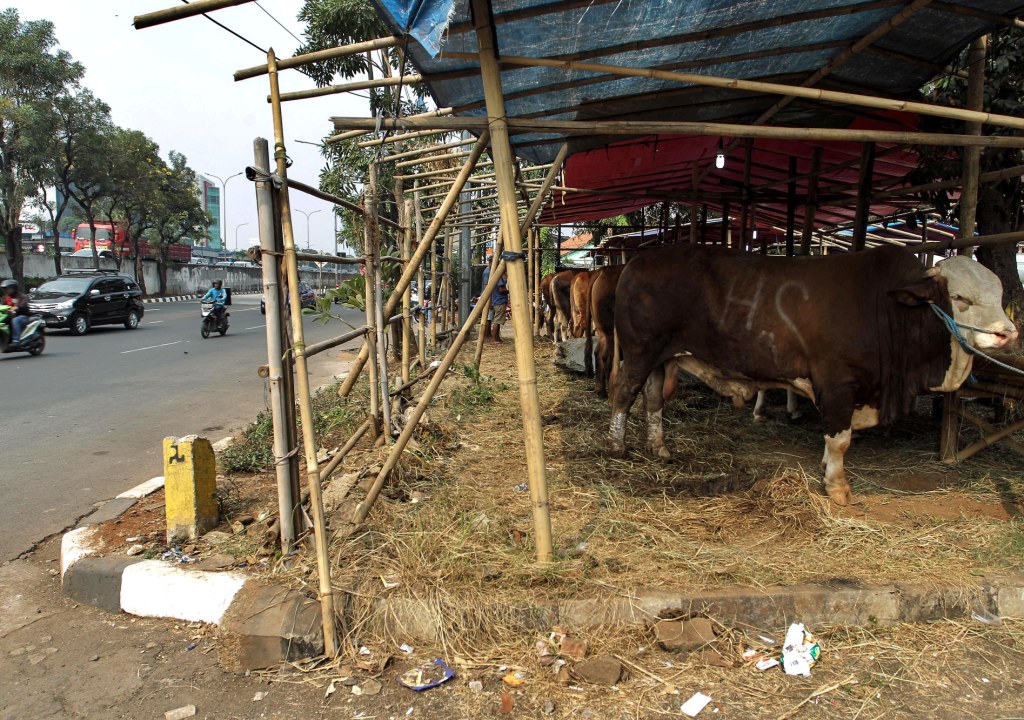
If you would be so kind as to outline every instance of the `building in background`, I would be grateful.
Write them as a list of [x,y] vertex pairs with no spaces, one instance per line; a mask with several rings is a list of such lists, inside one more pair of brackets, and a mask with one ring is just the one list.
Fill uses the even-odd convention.
[[209,229],[210,236],[209,247],[219,250],[224,249],[221,241],[224,236],[222,229],[223,225],[222,214],[221,189],[214,180],[203,175],[197,173],[196,181],[203,210],[209,213],[213,219]]

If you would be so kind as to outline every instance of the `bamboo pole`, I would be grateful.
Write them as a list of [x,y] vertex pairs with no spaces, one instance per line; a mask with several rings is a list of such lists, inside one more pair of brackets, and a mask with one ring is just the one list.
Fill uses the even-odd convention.
[[408,140],[431,136],[448,134],[448,132],[441,130],[425,130],[393,135],[385,137],[373,139],[357,143],[357,147],[362,148],[366,148],[401,142]]
[[487,0],[471,0],[479,52],[479,59],[489,124],[493,139],[491,145],[499,186],[502,226],[506,250],[519,256],[510,262],[508,282],[511,305],[525,445],[535,531],[537,560],[546,563],[552,561],[552,539],[540,407],[537,389],[533,339],[528,312],[520,226],[517,217],[513,159],[508,131],[493,29]]
[[[401,352],[402,356],[401,367],[401,376],[403,384],[408,382],[410,378],[411,348],[411,293],[410,288],[406,287],[402,294],[402,339]],[[403,237],[402,254],[406,267],[411,256],[412,246],[411,230],[408,220],[412,213],[411,200],[406,200],[403,204],[403,223],[406,227]],[[402,181],[396,179],[396,190],[400,189]],[[395,198],[401,197],[400,192]]]
[[[961,237],[969,238],[973,236],[975,231],[980,169],[980,148],[969,147],[963,149],[962,168],[963,185],[961,189],[959,223]],[[983,36],[972,41],[968,55],[969,74],[966,98],[966,107],[971,110],[980,110],[983,106],[984,100],[985,68],[987,45],[987,38]],[[982,130],[981,124],[976,122],[967,122],[964,129],[967,135],[980,135]],[[968,252],[966,248],[959,253]]]
[[813,238],[815,216],[817,208],[817,200],[819,172],[822,154],[822,147],[816,147],[812,154],[811,170],[812,174],[808,182],[808,187],[804,212],[800,251],[800,255],[809,255]]
[[[428,318],[421,311],[419,319],[417,341],[418,358],[421,371],[426,365],[426,337]],[[422,215],[418,191],[414,191],[414,211],[417,243],[422,242]],[[426,292],[423,267],[424,255],[417,266],[418,301],[421,308],[424,307],[424,299]],[[431,254],[433,252],[431,243]]]
[[246,4],[254,0],[194,0],[190,4],[177,6],[134,17],[133,22],[135,29],[139,30],[225,8]]
[[[292,550],[295,540],[299,505],[293,492],[291,472],[292,453],[287,428],[287,404],[294,404],[294,398],[285,398],[284,371],[283,325],[281,311],[278,258],[269,254],[262,262],[263,291],[265,300],[268,362],[267,373],[273,429],[273,445],[275,473],[276,478],[282,555],[287,556]],[[255,183],[261,250],[274,252],[276,237],[273,206],[274,202],[272,184],[268,179],[257,178]],[[266,139],[257,138],[254,143],[254,163],[269,179],[269,149]]]
[[[477,161],[486,148],[489,138],[489,133],[485,132],[480,137],[469,158],[464,165],[460,174],[460,182],[454,185],[445,201],[438,210],[427,231],[426,235],[417,247],[410,260],[406,265],[386,305],[385,314],[389,316],[393,313],[399,299],[399,295],[408,287],[416,272],[415,268],[430,249],[438,231],[440,230],[452,208],[458,200],[463,186],[470,175]],[[369,346],[365,343],[339,390],[339,395],[344,398],[350,393],[369,356]]]
[[870,206],[870,194],[874,177],[875,143],[864,143],[862,146],[861,157],[853,234],[853,251],[859,251],[865,248]]
[[437,341],[437,325],[438,315],[437,308],[438,290],[439,290],[437,281],[438,277],[437,258],[436,250],[430,253],[430,288],[429,295],[430,299],[429,306],[429,325],[430,329],[429,344],[431,350],[435,350]]
[[[373,227],[375,233],[373,239],[373,249],[374,281],[373,285],[374,299],[375,326],[377,330],[377,347],[378,379],[380,386],[382,429],[384,440],[390,444],[392,440],[391,408],[386,345],[388,334],[388,326],[385,322],[382,295],[383,284],[381,258],[381,238],[376,218]],[[374,207],[376,213],[377,206],[375,202]]]
[[[408,419],[402,431],[392,447],[385,462],[366,495],[356,508],[352,522],[358,524],[365,520],[384,485],[388,476],[396,466],[417,425],[469,335],[470,329],[475,325],[482,313],[483,307],[479,302],[470,313],[465,323],[440,362],[418,403],[408,415]],[[502,260],[483,292],[493,291],[505,271],[505,264]]]
[[[1012,148],[1024,147],[1024,136],[987,135],[979,137],[947,133],[931,133],[823,128],[807,128],[743,125],[726,123],[650,121],[588,121],[536,120],[510,118],[506,121],[509,132],[520,133],[554,133],[574,136],[585,135],[651,135],[668,134],[744,138],[762,138],[810,141],[836,141],[893,143],[910,145],[1003,147]],[[461,130],[484,130],[487,126],[486,120],[468,117],[413,120],[407,118],[399,120],[334,117],[332,121],[337,129],[373,129],[392,130],[410,128],[423,128]],[[457,152],[428,158],[397,165],[403,167],[458,156]]]
[[429,153],[462,147],[476,143],[475,139],[471,139],[455,141],[448,143],[410,150],[408,151],[385,155],[379,160],[382,162],[391,162],[407,158],[416,157]]
[[[377,358],[377,345],[381,342],[380,335],[384,330],[376,321],[374,282],[376,276],[375,255],[373,247],[376,231],[372,228],[377,218],[376,203],[377,163],[370,163],[368,171],[368,179],[364,194],[365,211],[364,216],[364,255],[366,260],[364,278],[364,307],[367,325],[370,329],[365,338],[364,347],[368,347],[368,358],[373,358],[369,365],[369,390],[370,416],[372,420],[371,437],[377,439],[381,430],[381,411],[379,389],[379,364]],[[351,368],[348,376],[352,375]]]
[[[279,60],[277,70],[291,69],[301,67],[321,61],[346,57],[375,50],[394,47],[399,43],[398,39],[392,36],[388,36],[371,40],[304,54]],[[238,70],[233,75],[235,82],[256,77],[268,73],[268,65],[260,65]]]
[[333,591],[330,572],[330,560],[325,519],[321,493],[316,441],[314,435],[314,420],[310,390],[299,294],[299,281],[287,180],[287,156],[283,135],[283,124],[276,67],[276,58],[272,49],[267,53],[270,79],[275,140],[275,157],[278,176],[283,180],[279,195],[285,255],[284,262],[288,281],[293,331],[293,347],[305,459],[307,468],[307,481],[313,518],[325,652],[328,657],[336,657],[338,652]]
[[289,101],[314,98],[323,96],[376,88],[415,84],[422,81],[422,77],[418,75],[406,75],[359,81],[299,91],[295,91],[282,94],[281,101]]
[[[324,140],[325,144],[335,143],[373,133],[375,129],[371,130],[360,130],[350,131],[334,135],[329,137]],[[439,117],[450,115],[454,112],[452,107],[446,107],[427,112],[409,116],[411,118],[416,118]]]
[[[560,68],[564,70],[603,73],[627,77],[637,77],[741,91],[772,94],[821,102],[827,102],[901,112],[998,125],[1018,129],[1024,129],[1024,118],[937,105],[928,103],[894,99],[806,87],[699,74],[638,68],[597,63],[502,55],[500,64],[509,66]],[[473,53],[443,52],[441,57],[462,60],[475,60]],[[918,0],[917,5],[928,1]]]

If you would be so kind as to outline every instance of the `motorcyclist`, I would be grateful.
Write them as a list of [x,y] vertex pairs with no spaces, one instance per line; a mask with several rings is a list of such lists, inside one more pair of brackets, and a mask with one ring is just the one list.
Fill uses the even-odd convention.
[[212,286],[201,299],[201,302],[209,302],[213,303],[212,313],[216,319],[219,326],[223,322],[226,309],[227,295],[227,291],[222,288],[222,279],[213,279]]
[[3,304],[14,307],[14,315],[11,321],[11,342],[15,343],[19,341],[23,329],[30,321],[29,301],[27,296],[19,291],[19,286],[16,280],[8,279],[0,283],[0,294]]

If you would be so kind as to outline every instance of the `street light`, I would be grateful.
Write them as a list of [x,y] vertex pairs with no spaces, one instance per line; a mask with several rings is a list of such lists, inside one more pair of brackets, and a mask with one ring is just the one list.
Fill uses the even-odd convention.
[[238,239],[238,231],[240,227],[250,225],[246,222],[237,225],[235,232],[235,250],[237,251],[239,250]]
[[309,212],[296,209],[296,213],[297,212],[301,213],[306,216],[307,222],[307,251],[311,250],[310,249],[310,225],[309,220],[311,215],[321,211],[323,209],[319,209]]
[[220,201],[220,236],[222,249],[226,249],[226,243],[224,233],[226,225],[226,183],[232,178],[243,174],[243,172],[239,172],[224,179],[212,173],[204,173],[221,182],[222,188],[222,195]]

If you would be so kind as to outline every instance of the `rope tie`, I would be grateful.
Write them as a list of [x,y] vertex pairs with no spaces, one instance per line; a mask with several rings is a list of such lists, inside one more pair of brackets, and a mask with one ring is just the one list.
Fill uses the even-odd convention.
[[[987,330],[955,321],[951,316],[932,302],[931,307],[936,314],[944,323],[951,334],[963,349],[970,354],[983,357],[995,365],[1019,375],[1024,375],[1024,371],[997,360],[985,353],[968,344],[960,331],[960,327],[966,329],[987,334],[1000,334],[995,331]],[[969,379],[971,383],[977,382],[972,373]]]

